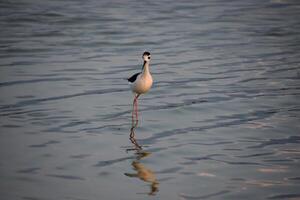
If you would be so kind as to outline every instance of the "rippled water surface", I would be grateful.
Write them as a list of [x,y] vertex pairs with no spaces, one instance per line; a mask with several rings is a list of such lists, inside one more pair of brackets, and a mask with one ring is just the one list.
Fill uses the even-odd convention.
[[[61,1],[8,0],[0,2],[0,124],[0,197],[5,200],[41,200],[150,199],[176,199],[183,200],[206,199],[300,199],[300,177],[300,133],[300,4],[298,0],[227,1],[223,0],[203,1],[143,1],[131,0],[121,1],[97,0],[81,1],[73,0]],[[142,68],[141,55],[146,50],[152,53],[151,69],[154,79],[153,89],[139,100],[140,122],[135,131],[135,140],[130,141],[132,94],[125,79]],[[139,151],[133,143],[141,145],[143,149]]]

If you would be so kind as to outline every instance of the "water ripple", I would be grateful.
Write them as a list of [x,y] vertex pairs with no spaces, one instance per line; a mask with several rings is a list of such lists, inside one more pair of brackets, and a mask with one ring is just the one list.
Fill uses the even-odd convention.
[[262,148],[272,145],[277,145],[292,144],[296,144],[300,143],[300,136],[289,136],[288,138],[274,139],[270,139],[269,141],[265,141],[260,144],[248,147],[249,148]]
[[[271,116],[277,112],[274,110],[262,110],[260,111],[256,111],[248,113],[242,114],[237,114],[232,116],[228,116],[227,118],[232,120],[228,122],[217,122],[211,125],[205,125],[198,127],[191,127],[176,129],[171,130],[153,134],[153,136],[145,139],[142,139],[143,143],[151,144],[155,143],[155,141],[160,139],[163,138],[172,136],[177,135],[185,134],[191,132],[202,132],[205,130],[218,128],[223,127],[227,127],[231,126],[240,125],[244,123],[248,123],[248,122],[267,118]],[[252,147],[249,148],[260,148],[256,146]]]
[[81,180],[81,181],[86,179],[83,178],[78,176],[68,175],[51,174],[47,174],[47,176],[57,178],[68,180],[72,180],[70,181],[75,180]]
[[73,78],[61,77],[63,78],[50,78],[36,79],[26,80],[22,80],[6,82],[0,82],[0,87],[10,86],[14,85],[25,84],[32,83],[49,82],[63,81],[67,81],[74,80]]
[[299,193],[296,193],[292,194],[284,194],[274,195],[267,198],[269,199],[292,199],[299,198],[300,196],[300,194]]
[[179,195],[185,199],[191,200],[198,199],[207,199],[218,196],[230,193],[232,191],[228,190],[221,190],[221,191],[205,195],[198,196],[194,196],[186,194],[181,194]]
[[[217,0],[213,1],[148,1],[126,0],[122,1],[94,0],[82,2],[77,0],[60,1],[0,1],[0,87],[1,91],[0,106],[0,163],[1,173],[0,190],[2,199],[26,199],[30,200],[63,199],[85,200],[100,197],[106,199],[243,199],[247,198],[290,199],[300,198],[298,191],[299,178],[300,82],[300,49],[299,2],[294,0],[238,1]],[[142,96],[139,109],[141,122],[136,130],[136,140],[144,150],[151,153],[146,158],[127,150],[124,156],[124,147],[131,145],[128,139],[130,133],[132,97],[126,78],[142,69],[141,55],[144,50],[152,53],[151,70],[155,82],[150,92]],[[144,175],[148,172],[157,182],[149,183]],[[150,190],[155,191],[155,196],[146,197]],[[131,170],[133,179],[123,175]],[[138,162],[139,169],[135,170],[132,164]],[[37,195],[33,194],[36,187],[40,190]],[[21,188],[16,191],[6,188]]]
[[128,156],[130,157],[125,157],[116,159],[110,160],[99,161],[98,163],[93,166],[95,167],[104,167],[112,165],[116,163],[122,162],[130,159],[134,159],[136,157],[132,156]]
[[10,108],[16,108],[33,105],[37,104],[42,102],[53,101],[64,99],[72,98],[82,96],[96,95],[103,94],[120,92],[127,91],[127,89],[105,89],[101,90],[91,90],[84,92],[66,95],[57,96],[45,98],[36,99],[21,101],[15,104],[8,105],[4,105],[0,107],[0,110],[4,110]]

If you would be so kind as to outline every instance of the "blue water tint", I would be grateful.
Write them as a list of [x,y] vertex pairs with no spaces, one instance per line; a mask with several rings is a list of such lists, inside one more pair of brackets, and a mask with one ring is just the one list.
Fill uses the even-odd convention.
[[[70,200],[117,199],[276,199],[299,199],[300,85],[300,4],[297,0],[229,1],[220,0],[206,1],[185,1],[89,0],[84,2],[75,0],[57,1],[13,1],[0,1],[0,131],[0,193],[1,199],[40,200],[64,199]],[[139,98],[139,125],[131,129],[132,94],[126,80],[142,68],[142,54],[145,50],[151,52],[152,58],[150,68],[154,81],[151,91]]]

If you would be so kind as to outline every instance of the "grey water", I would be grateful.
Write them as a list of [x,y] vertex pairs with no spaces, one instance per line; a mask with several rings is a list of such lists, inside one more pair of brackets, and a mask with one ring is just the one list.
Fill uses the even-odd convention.
[[[90,0],[86,1],[70,0],[61,1],[5,0],[0,3],[0,198],[4,200],[75,200],[116,199],[128,200],[141,199],[176,199],[183,200],[206,199],[300,199],[300,194],[300,29],[300,2],[296,0],[238,0],[186,1]],[[150,67],[154,81],[151,91],[139,98],[139,125],[134,129],[135,139],[130,141],[132,103],[133,97],[126,79],[142,68],[142,54],[145,50],[151,52],[152,58]],[[138,150],[137,144],[143,148]]]

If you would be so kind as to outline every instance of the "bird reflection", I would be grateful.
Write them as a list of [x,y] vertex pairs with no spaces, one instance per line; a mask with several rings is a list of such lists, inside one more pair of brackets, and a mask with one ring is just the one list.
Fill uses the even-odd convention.
[[136,157],[134,161],[131,164],[136,173],[125,173],[126,176],[134,178],[138,178],[143,181],[149,183],[150,183],[150,191],[147,195],[154,195],[158,192],[158,188],[159,184],[153,171],[140,162],[142,159],[147,157],[152,154],[149,152],[143,151],[142,146],[139,145],[134,136],[135,136],[135,130],[136,126],[132,126],[130,132],[130,140],[133,144],[133,148],[127,149],[127,151],[135,151]]

